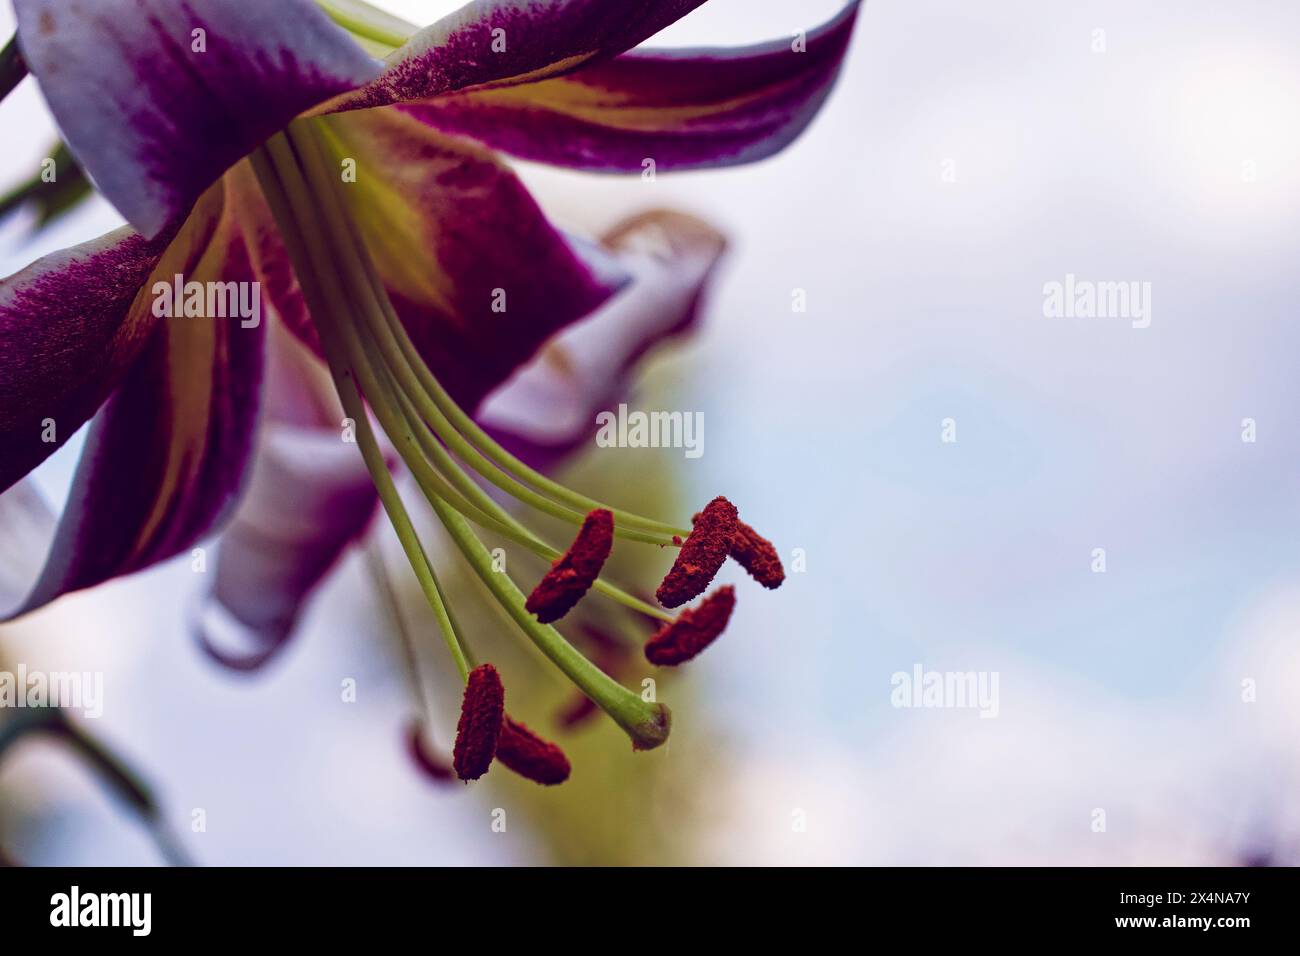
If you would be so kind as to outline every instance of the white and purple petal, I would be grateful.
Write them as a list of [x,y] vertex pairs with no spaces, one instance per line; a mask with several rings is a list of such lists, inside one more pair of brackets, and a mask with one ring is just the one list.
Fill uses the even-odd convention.
[[642,172],[650,160],[658,171],[726,166],[757,161],[779,152],[807,128],[833,87],[853,32],[858,6],[855,1],[830,22],[809,33],[802,45],[788,39],[737,49],[636,51],[541,82],[447,94],[400,107],[443,131],[470,136],[495,148],[529,160],[599,172]]
[[342,109],[367,108],[434,96],[471,87],[527,83],[564,73],[627,51],[700,6],[703,0],[475,0],[421,31],[387,58],[388,68],[373,83],[331,106]]
[[185,216],[193,202],[230,166],[299,114],[323,101],[373,80],[382,67],[309,0],[278,0],[274,3],[242,0],[14,0],[21,48],[70,148],[99,189],[142,234],[154,237]]
[[369,475],[355,445],[342,442],[339,430],[310,430],[268,421],[264,426],[247,492],[220,540],[211,597],[196,625],[202,647],[220,663],[237,670],[254,670],[268,661],[286,642],[297,623],[302,606],[348,548],[364,534],[377,510],[377,497]]
[[[248,327],[240,317],[219,318],[182,316],[157,318],[147,330],[138,355],[90,427],[71,490],[40,575],[29,592],[0,609],[0,620],[26,613],[61,596],[149,566],[189,549],[226,519],[243,482],[256,427],[263,359],[263,326]],[[243,242],[218,186],[206,193],[139,293],[149,315],[153,280],[181,273],[190,281],[247,281],[249,274]]]
[[127,227],[90,241],[46,256],[0,283],[0,491],[6,490],[54,452],[95,413],[135,361],[156,321],[146,303],[136,303],[137,297],[166,248],[166,242],[146,240]]
[[596,313],[559,333],[534,359],[488,397],[479,410],[478,420],[506,447],[535,467],[548,470],[595,434],[597,413],[627,398],[635,365],[651,348],[689,333],[698,320],[702,298],[727,245],[722,234],[705,222],[682,213],[651,210],[619,224],[602,236],[602,244],[618,255],[635,277],[627,289]]
[[194,628],[203,650],[225,666],[250,672],[266,663],[290,638],[303,606],[347,549],[363,535],[377,511],[378,496],[356,444],[345,441],[341,413],[322,364],[277,324],[268,333],[265,415],[248,488],[220,540],[212,584]]

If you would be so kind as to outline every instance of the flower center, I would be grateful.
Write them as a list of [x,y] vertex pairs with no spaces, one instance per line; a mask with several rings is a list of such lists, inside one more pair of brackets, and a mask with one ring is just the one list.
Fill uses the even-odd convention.
[[[366,410],[367,404],[460,553],[522,632],[588,697],[627,732],[638,750],[659,746],[668,736],[670,714],[664,705],[648,701],[617,683],[526,607],[526,598],[508,574],[494,568],[491,554],[470,523],[501,536],[547,560],[561,562],[564,556],[486,493],[467,468],[530,507],[581,526],[589,513],[602,508],[613,516],[613,533],[622,538],[662,546],[674,546],[687,530],[602,504],[532,470],[500,447],[461,409],[422,359],[399,320],[348,210],[337,175],[339,153],[326,124],[320,120],[301,120],[273,138],[251,158],[287,248],[319,335],[345,414],[356,423],[357,442],[386,511],[462,679],[467,679],[472,667],[465,641],[448,609],[446,597],[393,480]],[[629,609],[670,623],[674,616],[597,576],[590,586]]]

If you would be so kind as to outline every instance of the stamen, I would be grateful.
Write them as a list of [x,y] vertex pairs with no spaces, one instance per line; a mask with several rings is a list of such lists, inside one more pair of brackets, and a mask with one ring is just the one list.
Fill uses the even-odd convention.
[[734,587],[728,585],[717,590],[697,606],[681,613],[675,621],[659,630],[645,645],[645,656],[650,662],[659,666],[676,666],[695,657],[719,637],[727,625],[735,605]]
[[523,724],[506,716],[502,725],[496,755],[497,759],[508,768],[522,776],[543,785],[553,785],[561,783],[568,779],[571,769],[568,759],[558,746],[539,737]]
[[487,772],[498,749],[504,714],[504,691],[499,675],[491,664],[483,664],[471,671],[466,684],[453,754],[453,765],[458,777],[465,781],[477,779]]
[[[636,750],[660,746],[669,734],[671,718],[667,707],[624,688],[585,658],[553,628],[543,624],[525,610],[525,599],[508,574],[496,571],[492,557],[465,520],[465,515],[479,521],[472,506],[460,499],[421,455],[405,421],[392,373],[376,353],[374,340],[363,336],[380,312],[399,325],[380,280],[343,207],[331,165],[314,135],[318,122],[308,121],[291,125],[287,136],[274,136],[254,158],[254,165],[285,240],[318,331],[346,414],[356,423],[358,442],[397,535],[422,587],[462,676],[469,673],[460,639],[436,578],[380,454],[358,384],[364,388],[374,411],[402,455],[440,521],[471,568],[534,644],[628,733]],[[305,186],[304,173],[323,204],[322,218]],[[486,770],[480,756],[475,769]],[[644,611],[663,617],[659,609]]]
[[585,658],[551,626],[541,624],[524,607],[525,598],[508,575],[494,571],[490,554],[462,517],[434,496],[429,502],[471,568],[530,639],[580,689],[594,700],[631,738],[635,749],[651,749],[665,742],[670,732],[671,716],[669,709],[661,703],[644,701],[642,697],[619,684]]
[[[491,469],[491,465],[466,444],[440,410],[430,402],[414,372],[421,369],[432,378],[412,346],[338,194],[331,174],[309,163],[307,171],[324,200],[327,226],[332,226],[340,246],[334,250],[355,291],[360,294],[358,327],[346,322],[338,331],[374,411],[427,497],[432,493],[480,526],[502,535],[551,561],[561,556],[507,512],[460,469],[427,428],[426,419],[442,425],[439,432],[458,453]],[[601,593],[630,608],[668,621],[668,615],[600,578],[593,584]],[[312,133],[329,131],[316,122],[290,129],[290,138],[299,144],[305,157],[317,152],[328,162],[324,145]],[[543,510],[565,519],[582,520],[574,512],[545,503]],[[632,539],[662,543],[662,539],[639,531],[619,531],[615,532]],[[520,498],[536,505],[536,496],[529,492]],[[500,486],[513,493],[510,479]],[[417,453],[417,448],[433,459],[433,464]],[[412,371],[408,355],[419,365]],[[623,513],[609,508],[621,522]],[[360,333],[371,332],[363,341]],[[479,471],[493,481],[493,475]]]
[[387,515],[438,623],[439,629],[462,677],[468,677],[468,663],[434,574],[388,470],[387,463],[371,429],[353,371],[334,332],[337,325],[347,325],[335,313],[336,309],[346,312],[347,299],[331,266],[329,250],[320,244],[326,231],[319,223],[290,145],[283,134],[273,137],[251,157],[262,190],[271,207],[322,340],[335,386],[346,413],[357,425],[358,445]]
[[552,566],[528,597],[525,607],[543,623],[551,623],[564,617],[588,591],[597,578],[612,549],[614,525],[613,513],[605,509],[597,509],[588,514],[578,534],[569,548]]
[[693,530],[685,541],[672,567],[656,592],[657,600],[666,607],[676,608],[704,592],[725,560],[731,548],[731,540],[738,523],[737,509],[724,497],[719,496],[712,500],[696,517]]
[[778,552],[771,542],[757,533],[754,529],[743,521],[737,520],[736,529],[732,536],[730,544],[730,556],[746,570],[753,579],[768,589],[776,589],[784,582],[785,574]]
[[[642,642],[642,637],[630,635],[628,641],[618,640],[599,627],[588,624],[581,629],[592,645],[591,653],[596,666],[617,680],[628,668],[631,647]],[[556,723],[563,728],[571,730],[586,722],[598,712],[598,708],[589,697],[575,690],[568,701],[560,707],[555,716]]]

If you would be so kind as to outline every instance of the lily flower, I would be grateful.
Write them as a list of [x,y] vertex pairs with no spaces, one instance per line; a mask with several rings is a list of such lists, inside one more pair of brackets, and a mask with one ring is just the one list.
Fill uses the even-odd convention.
[[[78,165],[131,225],[39,260],[0,284],[0,488],[0,520],[28,534],[51,530],[52,545],[35,583],[22,592],[0,579],[0,619],[27,613],[60,597],[188,552],[231,521],[217,575],[217,599],[258,636],[264,658],[292,628],[300,604],[382,503],[461,679],[469,679],[472,657],[390,471],[393,448],[459,551],[525,636],[644,750],[667,739],[669,710],[621,686],[527,608],[524,591],[494,564],[480,531],[560,565],[565,556],[481,487],[486,480],[530,508],[581,526],[593,511],[609,512],[615,538],[695,553],[691,528],[618,509],[559,484],[512,451],[474,417],[487,398],[523,367],[522,389],[539,384],[528,363],[569,334],[604,351],[587,362],[585,399],[598,402],[650,345],[689,326],[722,243],[707,226],[679,214],[651,214],[617,228],[598,245],[571,238],[550,224],[499,152],[583,170],[641,175],[757,161],[782,149],[806,128],[833,86],[852,32],[858,3],[807,35],[746,48],[668,52],[632,49],[704,0],[476,0],[421,31],[355,0],[187,0],[14,0],[22,62],[35,78]],[[21,480],[93,416],[68,502],[57,524],[33,511]],[[627,303],[654,304],[636,280],[648,236],[670,276],[667,314],[629,311]],[[727,506],[708,528],[711,560],[733,535],[737,554],[763,540]],[[594,576],[591,592],[673,627],[673,614]],[[673,607],[701,594],[712,576],[676,561]],[[503,738],[523,726],[505,716]],[[320,397],[328,377],[338,400]],[[260,321],[263,299],[276,323]]]

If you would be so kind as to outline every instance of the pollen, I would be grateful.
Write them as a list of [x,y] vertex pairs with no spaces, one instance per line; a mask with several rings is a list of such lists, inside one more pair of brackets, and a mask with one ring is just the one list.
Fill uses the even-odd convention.
[[656,597],[664,607],[677,608],[705,591],[730,552],[732,538],[738,523],[737,509],[724,497],[719,496],[712,500],[695,518],[692,531],[683,544],[675,562],[656,592]]
[[453,753],[453,765],[458,777],[463,780],[474,780],[486,773],[498,749],[504,711],[504,690],[498,673],[492,665],[484,663],[470,672],[466,685]]
[[732,536],[730,544],[730,556],[745,569],[752,578],[766,588],[775,590],[784,582],[785,574],[779,555],[772,543],[760,535],[750,526],[744,522],[737,520],[736,529]]
[[646,660],[659,666],[676,666],[695,657],[717,639],[724,630],[735,607],[734,588],[729,585],[718,589],[697,606],[684,611],[672,622],[667,624],[649,639],[645,647]]
[[558,746],[539,737],[523,724],[506,715],[502,724],[496,754],[497,759],[509,769],[522,776],[543,785],[552,785],[561,783],[568,779],[571,769],[569,761],[564,753]]
[[525,607],[531,613],[535,614],[541,623],[551,623],[564,617],[586,593],[595,581],[610,554],[613,542],[614,522],[612,513],[605,509],[596,509],[588,514],[569,549],[557,560],[528,597]]

